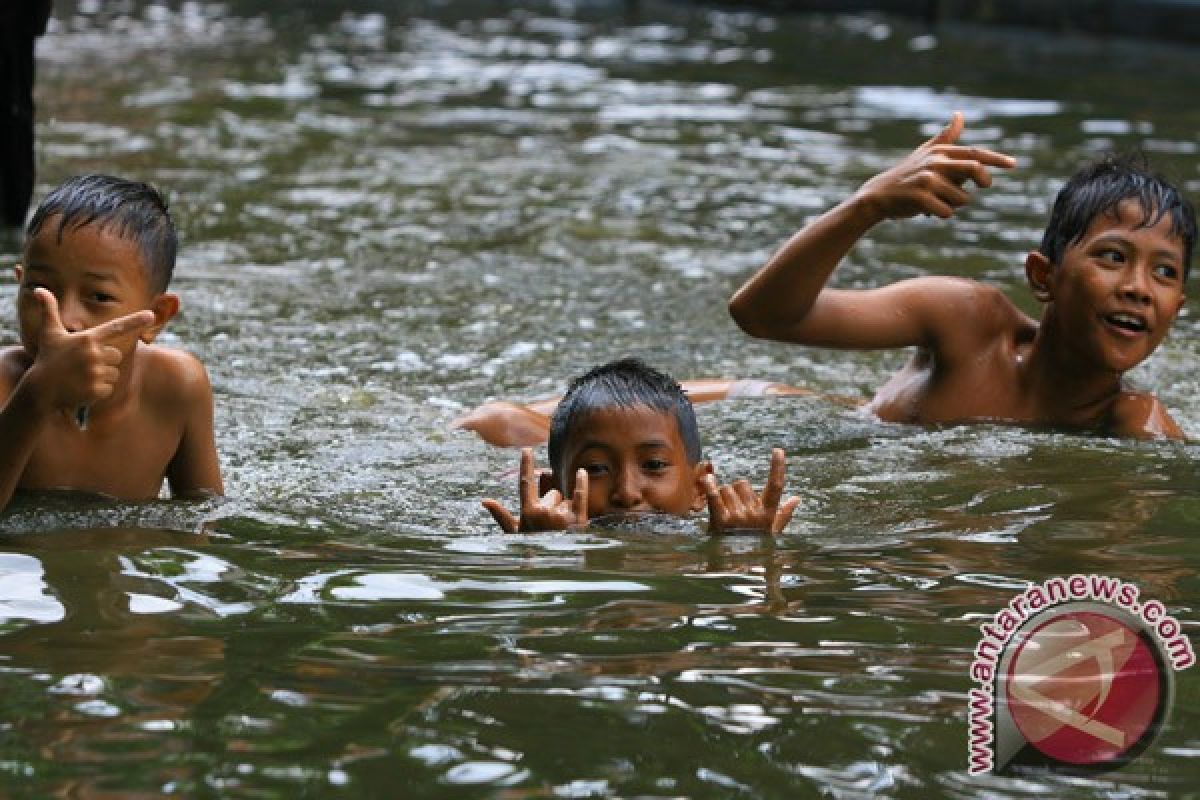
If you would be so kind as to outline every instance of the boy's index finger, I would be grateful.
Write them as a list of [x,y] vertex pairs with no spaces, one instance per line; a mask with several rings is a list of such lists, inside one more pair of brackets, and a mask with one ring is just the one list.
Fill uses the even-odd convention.
[[153,311],[143,310],[107,322],[90,329],[84,332],[89,336],[103,341],[120,338],[133,334],[141,333],[155,324],[156,317]]
[[581,525],[586,524],[588,520],[588,507],[589,477],[586,469],[581,467],[577,472],[572,499],[572,511],[575,517],[575,523]]
[[997,151],[982,147],[963,145],[954,145],[941,151],[944,156],[954,159],[974,162],[988,166],[1008,169],[1015,168],[1018,163],[1014,157]]
[[952,144],[956,142],[962,131],[964,126],[964,118],[961,111],[955,111],[949,123],[926,143],[928,146],[935,146],[941,144]]
[[527,447],[521,449],[518,484],[518,493],[522,509],[530,509],[537,505],[537,488],[534,481],[534,461],[532,449]]
[[777,508],[782,497],[786,476],[786,460],[784,451],[780,448],[773,448],[768,478],[762,494],[762,505],[769,510],[773,510]]

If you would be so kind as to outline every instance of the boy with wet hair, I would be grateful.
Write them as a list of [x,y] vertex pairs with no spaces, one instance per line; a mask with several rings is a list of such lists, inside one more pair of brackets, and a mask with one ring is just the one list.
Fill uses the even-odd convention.
[[98,493],[127,501],[158,498],[165,477],[174,496],[221,494],[223,488],[213,436],[213,401],[208,377],[200,361],[184,352],[151,344],[179,308],[179,297],[166,291],[173,271],[178,239],[166,203],[153,186],[99,174],[69,179],[47,196],[29,221],[21,262],[14,266],[18,283],[17,314],[21,345],[0,350],[0,509],[8,504],[16,490],[72,489]]
[[607,515],[654,512],[684,516],[708,506],[712,534],[747,529],[776,535],[786,526],[800,500],[794,497],[782,501],[785,473],[784,452],[774,448],[768,480],[762,494],[756,494],[745,479],[719,487],[710,463],[702,461],[700,437],[691,402],[674,379],[631,357],[597,367],[573,381],[551,417],[548,448],[551,471],[535,484],[533,450],[522,449],[518,482],[520,509],[516,517],[497,500],[485,499],[483,505],[506,533],[557,530],[586,525],[591,518]]
[[1024,270],[1035,297],[1045,305],[1039,321],[1026,316],[1000,290],[972,280],[942,276],[917,278],[863,291],[826,287],[832,272],[858,239],[882,220],[924,214],[947,218],[968,201],[967,180],[982,188],[991,184],[990,168],[1012,168],[1016,160],[999,152],[957,144],[964,122],[957,112],[948,126],[892,168],[867,181],[853,196],[799,230],[730,300],[730,312],[744,331],[758,337],[817,346],[860,349],[916,347],[910,361],[878,391],[866,408],[886,421],[930,424],[987,421],[1096,431],[1143,438],[1183,438],[1183,434],[1155,395],[1125,387],[1122,375],[1146,359],[1164,338],[1181,306],[1196,235],[1195,210],[1174,186],[1132,160],[1107,160],[1080,170],[1060,191],[1040,248],[1027,254]]

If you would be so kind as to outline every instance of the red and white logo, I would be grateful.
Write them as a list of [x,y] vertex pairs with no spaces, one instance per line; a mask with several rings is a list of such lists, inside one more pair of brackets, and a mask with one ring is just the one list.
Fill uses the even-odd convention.
[[1171,700],[1171,676],[1156,642],[1133,617],[1114,608],[1092,603],[1073,603],[1049,610],[1030,620],[1010,641],[997,678],[997,750],[1008,756],[998,766],[1041,765],[1103,770],[1123,764],[1144,750],[1160,730]]

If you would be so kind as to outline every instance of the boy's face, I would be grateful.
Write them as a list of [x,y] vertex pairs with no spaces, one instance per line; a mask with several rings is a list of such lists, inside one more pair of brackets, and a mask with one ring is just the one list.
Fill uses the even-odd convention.
[[577,470],[584,467],[589,477],[588,506],[589,518],[606,514],[655,511],[682,516],[702,508],[706,500],[700,481],[709,470],[708,463],[690,464],[675,416],[643,405],[629,408],[617,407],[594,410],[577,422],[564,448],[563,459],[565,474],[558,480],[566,496],[571,495]]
[[1066,249],[1058,266],[1038,262],[1033,253],[1026,265],[1038,299],[1053,301],[1055,315],[1061,320],[1063,333],[1099,365],[1116,372],[1126,372],[1148,357],[1165,337],[1184,300],[1184,257],[1182,240],[1171,233],[1171,221],[1167,215],[1151,226],[1139,227],[1144,215],[1138,202],[1129,200],[1120,203],[1116,217],[1104,214],[1096,216],[1081,239]]
[[[58,217],[51,217],[27,244],[22,263],[16,266],[15,273],[20,285],[18,297],[18,316],[22,345],[35,356],[45,321],[33,292],[35,288],[44,287],[54,294],[63,326],[69,333],[79,332],[144,309],[156,311],[157,324],[141,333],[142,340],[149,342],[178,308],[178,300],[173,294],[152,292],[141,251],[136,243],[94,223],[65,229],[60,242],[57,235]],[[126,354],[134,349],[138,337],[131,335],[124,340],[110,343]]]

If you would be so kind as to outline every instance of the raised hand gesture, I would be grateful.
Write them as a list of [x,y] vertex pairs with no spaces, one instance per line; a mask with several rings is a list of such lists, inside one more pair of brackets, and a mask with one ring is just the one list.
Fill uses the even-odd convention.
[[27,374],[36,382],[43,407],[49,410],[74,412],[109,397],[113,393],[120,374],[119,368],[124,356],[116,344],[129,336],[136,336],[156,323],[155,313],[149,310],[138,311],[80,332],[68,332],[61,319],[57,301],[53,293],[39,286],[33,292],[39,322],[35,332],[36,353]]
[[988,167],[1011,168],[1017,166],[1013,157],[983,148],[958,145],[957,141],[965,125],[962,112],[955,112],[949,124],[936,135],[918,147],[898,164],[867,181],[857,192],[879,219],[909,217],[924,213],[946,219],[969,201],[970,195],[964,187],[967,181],[972,181],[980,188],[990,186],[992,181]]
[[737,531],[757,531],[774,535],[782,531],[791,518],[800,501],[799,497],[790,497],[781,504],[786,472],[785,455],[783,449],[775,448],[772,452],[769,476],[761,495],[756,494],[747,480],[740,479],[729,485],[719,486],[715,476],[710,473],[703,478],[710,517],[709,532],[715,535]]
[[551,489],[539,498],[532,448],[523,448],[521,452],[518,485],[520,503],[519,518],[515,518],[512,513],[498,501],[490,498],[482,500],[482,504],[506,533],[564,530],[572,527],[586,525],[588,520],[588,473],[582,468],[577,472],[574,490],[568,501],[558,489]]

